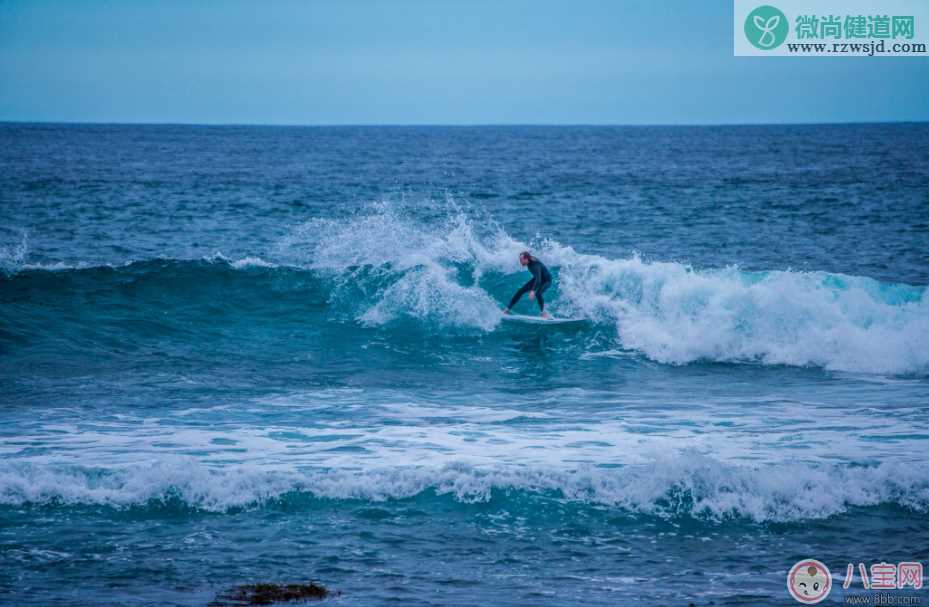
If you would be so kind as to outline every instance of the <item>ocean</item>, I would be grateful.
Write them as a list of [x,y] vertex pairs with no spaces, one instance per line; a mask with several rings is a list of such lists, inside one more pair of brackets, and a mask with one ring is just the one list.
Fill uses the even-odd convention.
[[[833,573],[829,605],[865,591],[858,576],[843,590],[846,565],[929,561],[929,124],[661,127],[322,127],[8,124],[0,125],[0,603],[6,605],[205,605],[236,584],[315,581],[340,594],[325,601],[346,605],[790,605],[786,573],[800,559],[818,559]],[[528,276],[516,254],[531,249],[555,275],[546,300],[554,315],[588,319],[578,327],[501,324],[499,310]],[[515,311],[535,314],[535,304],[524,298]],[[928,598],[911,586],[898,595]]]

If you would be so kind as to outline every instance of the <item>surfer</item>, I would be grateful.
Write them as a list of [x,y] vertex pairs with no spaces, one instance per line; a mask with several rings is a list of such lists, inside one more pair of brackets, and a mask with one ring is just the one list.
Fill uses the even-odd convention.
[[544,300],[542,296],[543,292],[551,285],[552,280],[550,272],[543,263],[533,256],[527,251],[522,251],[519,256],[520,265],[527,268],[533,277],[517,291],[513,296],[509,304],[503,311],[504,314],[508,314],[513,306],[517,303],[524,293],[528,292],[530,300],[535,299],[538,304],[542,318],[551,318],[544,308]]

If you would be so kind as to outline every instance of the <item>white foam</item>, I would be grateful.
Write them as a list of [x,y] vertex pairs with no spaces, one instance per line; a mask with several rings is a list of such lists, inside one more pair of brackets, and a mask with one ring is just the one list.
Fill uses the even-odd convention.
[[499,321],[499,315],[494,313],[499,306],[486,292],[476,287],[463,287],[452,278],[450,270],[431,263],[426,267],[408,272],[382,292],[378,301],[362,313],[359,319],[367,325],[383,325],[403,315],[425,320],[434,319],[447,326],[477,327],[490,331]]
[[619,261],[580,255],[555,247],[553,252],[566,260],[561,273],[562,289],[573,306],[589,317],[615,320],[623,347],[639,350],[658,362],[679,364],[702,360],[736,362],[745,361],[802,366],[813,365],[835,370],[892,374],[928,372],[929,364],[929,299],[925,288],[883,284],[869,278],[814,272],[775,271],[749,274],[734,267],[700,272],[679,263],[648,263],[636,257]]
[[275,268],[279,265],[265,260],[259,257],[245,257],[231,262],[231,266],[237,269],[257,267],[258,268]]
[[248,256],[238,259],[231,259],[220,251],[217,251],[211,255],[200,258],[204,261],[211,263],[220,263],[225,264],[235,269],[260,268],[275,268],[279,265],[257,256]]
[[431,490],[463,502],[488,501],[495,490],[551,493],[568,500],[608,506],[658,516],[692,516],[713,520],[737,517],[760,521],[795,521],[824,518],[845,512],[848,508],[892,503],[924,513],[929,507],[929,483],[917,468],[886,464],[874,467],[818,466],[787,464],[754,467],[726,464],[698,454],[662,458],[647,464],[608,469],[586,466],[560,469],[498,466],[480,467],[463,463],[349,470],[272,471],[255,467],[213,468],[180,458],[149,464],[107,469],[28,466],[0,463],[0,504],[15,505],[34,503],[97,504],[120,507],[177,498],[193,507],[216,511],[259,504],[293,491],[306,492],[318,497],[378,501],[407,498]]
[[[167,418],[122,416],[80,425],[63,410],[50,417],[56,421],[18,433],[16,439],[0,442],[0,504],[57,502],[127,506],[175,497],[194,507],[217,510],[260,503],[293,490],[338,499],[380,500],[406,498],[430,489],[462,501],[488,500],[494,490],[554,491],[568,499],[658,515],[739,516],[759,520],[797,520],[830,516],[850,507],[892,503],[924,511],[929,503],[929,481],[921,476],[927,435],[911,431],[914,420],[925,416],[920,406],[838,408],[773,397],[746,402],[742,396],[716,400],[714,406],[659,407],[648,393],[626,397],[568,387],[549,394],[542,411],[535,396],[503,403],[487,401],[479,393],[456,401],[431,402],[393,390],[324,389],[262,399],[250,405],[206,407],[169,412]],[[268,415],[260,426],[236,418],[236,413],[256,411]],[[579,415],[575,403],[593,401],[602,406]],[[308,406],[315,411],[304,424],[274,422],[306,416]]]
[[[579,253],[550,239],[533,248],[548,265],[558,270],[554,307],[561,316],[580,316],[615,326],[620,347],[635,350],[661,363],[683,364],[702,360],[724,362],[756,362],[773,365],[818,366],[838,371],[890,374],[926,374],[929,368],[929,299],[926,288],[882,283],[866,277],[797,271],[743,272],[737,266],[699,271],[682,263],[645,261],[636,256],[623,260]],[[512,238],[491,221],[479,228],[458,210],[442,221],[419,222],[387,203],[379,203],[366,212],[342,221],[317,221],[302,227],[282,245],[299,252],[310,267],[329,276],[337,285],[362,283],[364,277],[382,279],[387,285],[375,288],[358,317],[364,323],[382,325],[402,317],[493,330],[500,303],[476,282],[482,277],[520,273],[516,253],[530,246]]]

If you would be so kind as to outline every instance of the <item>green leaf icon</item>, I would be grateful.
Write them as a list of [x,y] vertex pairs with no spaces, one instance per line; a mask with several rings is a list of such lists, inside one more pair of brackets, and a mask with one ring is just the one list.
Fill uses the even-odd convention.
[[769,5],[762,5],[753,10],[746,19],[744,26],[745,37],[752,45],[761,50],[769,50],[780,46],[787,37],[789,27],[787,17],[778,9]]

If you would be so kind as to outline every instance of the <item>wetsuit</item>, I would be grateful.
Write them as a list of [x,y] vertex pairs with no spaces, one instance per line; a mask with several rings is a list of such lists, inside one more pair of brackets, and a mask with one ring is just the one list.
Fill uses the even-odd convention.
[[546,266],[533,257],[528,263],[527,268],[533,277],[517,291],[512,298],[507,309],[512,309],[525,292],[535,291],[535,297],[540,309],[544,311],[544,301],[542,295],[544,291],[551,285],[552,278],[550,273]]

